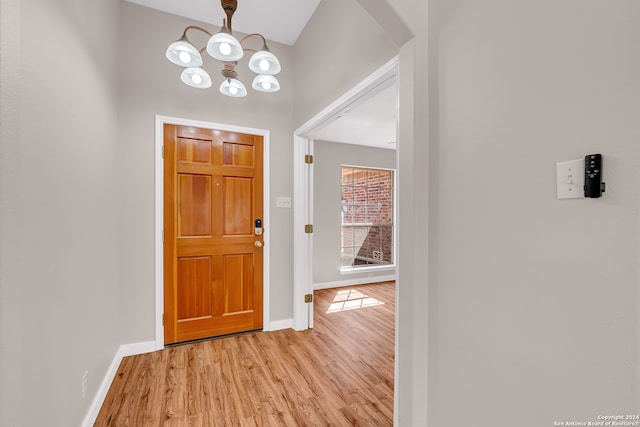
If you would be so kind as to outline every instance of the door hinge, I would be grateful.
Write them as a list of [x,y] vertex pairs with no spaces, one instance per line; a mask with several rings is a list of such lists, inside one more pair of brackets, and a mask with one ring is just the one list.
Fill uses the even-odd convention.
[[313,301],[313,294],[306,294],[305,297],[305,303],[312,303]]
[[164,327],[165,323],[165,315],[163,312],[162,317],[162,324]]
[[162,243],[164,243],[164,230],[162,230]]
[[162,147],[162,158],[166,157],[165,156],[164,149],[164,144]]
[[307,155],[309,154],[305,155],[305,163],[308,164],[313,164],[313,155]]
[[313,233],[313,225],[311,224],[306,224],[305,227],[305,232],[306,234],[310,234]]

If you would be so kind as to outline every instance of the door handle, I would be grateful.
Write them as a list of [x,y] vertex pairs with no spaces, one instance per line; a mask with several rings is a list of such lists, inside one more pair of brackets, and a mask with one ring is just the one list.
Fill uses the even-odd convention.
[[254,242],[254,246],[258,248],[259,248],[263,247],[263,243],[260,241],[258,240]]

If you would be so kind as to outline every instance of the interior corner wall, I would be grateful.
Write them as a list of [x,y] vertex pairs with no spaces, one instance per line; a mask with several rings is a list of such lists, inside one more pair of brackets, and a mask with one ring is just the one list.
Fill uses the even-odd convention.
[[314,234],[313,261],[313,284],[350,281],[351,280],[370,279],[374,282],[376,277],[394,275],[394,271],[372,272],[345,275],[340,273],[341,263],[340,249],[341,245],[341,166],[346,165],[390,169],[396,169],[396,150],[383,149],[357,145],[315,140],[314,145]]
[[293,74],[295,89],[293,125],[298,128],[397,55],[398,49],[392,40],[373,18],[368,14],[356,0],[322,0],[294,46],[294,58],[295,74]]
[[[399,92],[400,104],[397,184],[398,198],[398,262],[399,298],[397,302],[397,344],[399,348],[396,376],[396,398],[395,416],[396,426],[426,425],[427,421],[427,367],[429,360],[426,331],[430,326],[427,321],[432,306],[427,297],[431,262],[429,258],[427,228],[431,227],[431,213],[427,211],[427,200],[431,193],[430,184],[427,175],[433,169],[424,166],[429,162],[430,143],[428,132],[427,83],[427,3],[423,0],[396,0],[389,3],[416,38],[399,48],[372,17],[376,15],[374,10],[370,15],[365,6],[377,8],[377,2],[323,0],[294,47],[295,73],[294,127],[299,127],[391,59],[399,54]],[[399,29],[401,34],[407,27]]]
[[[13,317],[16,312],[13,308],[19,290],[12,286],[18,276],[18,272],[14,267],[19,259],[15,255],[14,245],[18,242],[19,236],[15,226],[18,216],[16,207],[19,199],[19,192],[12,183],[18,172],[18,164],[16,160],[19,151],[20,81],[20,0],[1,0],[0,5],[0,343],[7,343],[16,339],[12,331]],[[14,365],[20,357],[20,350],[3,344],[0,348],[0,425],[11,425],[17,423],[19,412],[15,408],[19,405],[21,399],[15,389],[21,375]]]
[[[187,25],[199,25],[213,32],[218,30],[209,25],[122,1],[120,19],[122,40],[126,40],[120,69],[119,106],[119,145],[123,158],[119,173],[125,183],[123,204],[124,209],[126,244],[122,246],[121,257],[123,272],[122,312],[120,322],[123,343],[143,342],[155,339],[154,312],[154,193],[154,170],[155,116],[159,115],[270,130],[270,192],[272,200],[265,200],[265,209],[271,209],[271,224],[264,224],[266,230],[271,233],[270,304],[271,321],[292,319],[293,269],[291,263],[293,256],[292,209],[275,208],[274,200],[278,196],[292,196],[293,82],[292,47],[269,41],[269,47],[278,57],[282,65],[282,72],[277,76],[283,89],[275,94],[258,93],[250,88],[252,75],[244,58],[238,64],[239,77],[249,88],[246,98],[231,98],[223,95],[217,90],[222,80],[221,63],[205,55],[203,67],[213,79],[213,86],[208,89],[191,88],[180,81],[181,68],[169,62],[165,56],[166,46],[178,39]],[[188,35],[197,46],[205,46],[207,38],[196,31]]]
[[[438,426],[431,415],[435,393],[429,373],[433,368],[431,338],[433,334],[433,315],[437,306],[432,284],[437,276],[437,237],[433,231],[438,226],[432,207],[437,205],[437,142],[431,135],[432,130],[429,103],[431,87],[429,64],[429,30],[431,26],[429,7],[432,1],[416,0],[386,0],[397,15],[394,20],[386,22],[392,34],[410,34],[414,36],[399,48],[398,82],[399,90],[399,134],[397,153],[398,170],[396,175],[397,185],[397,258],[396,345],[398,350],[396,363],[394,423],[400,426]],[[361,5],[377,17],[377,2],[360,1]]]
[[[0,424],[4,426],[39,426],[66,427],[80,424],[120,343],[118,327],[120,270],[119,264],[121,204],[118,171],[120,154],[117,145],[116,62],[118,3],[108,0],[81,2],[27,0],[10,3],[3,0],[2,5],[2,148],[1,164],[3,187],[0,202],[3,257],[0,281],[2,288],[0,366],[2,409]],[[88,372],[88,389],[83,399],[82,384],[84,372]],[[7,40],[9,29],[15,38]],[[13,6],[6,15],[8,3]],[[10,40],[10,50],[4,43]]]
[[[432,51],[429,74],[434,91],[430,93],[430,120],[435,130],[431,137],[438,149],[437,204],[430,208],[437,218],[436,232],[438,267],[434,288],[433,321],[429,338],[432,380],[429,391],[430,425],[441,427],[457,426],[465,422],[478,426],[505,426],[540,427],[568,421],[598,421],[599,415],[640,413],[639,353],[639,231],[640,65],[640,3],[634,0],[543,0],[534,2],[505,0],[463,1],[438,0],[430,2],[431,24],[429,34]],[[601,199],[556,199],[555,162],[582,158],[589,153],[602,153],[606,191]]]

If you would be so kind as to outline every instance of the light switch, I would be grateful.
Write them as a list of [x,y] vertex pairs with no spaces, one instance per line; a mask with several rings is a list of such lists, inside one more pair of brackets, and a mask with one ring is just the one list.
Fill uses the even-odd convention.
[[276,207],[283,208],[291,208],[291,197],[287,197],[279,196],[276,199]]
[[579,159],[575,160],[567,161],[556,163],[557,199],[584,198],[584,159]]

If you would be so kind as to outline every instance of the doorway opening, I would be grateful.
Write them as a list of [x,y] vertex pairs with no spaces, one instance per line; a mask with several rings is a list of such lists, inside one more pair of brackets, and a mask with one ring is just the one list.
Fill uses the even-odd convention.
[[[398,64],[399,58],[395,57],[318,114],[294,132],[294,291],[293,322],[295,330],[303,330],[313,327],[313,302],[309,303],[308,295],[313,295],[313,233],[311,232],[314,218],[313,188],[314,182],[314,168],[312,158],[314,151],[314,139],[320,130],[350,111],[355,107],[397,82],[398,76]],[[396,105],[398,105],[396,89]],[[396,154],[396,169],[398,163]]]

